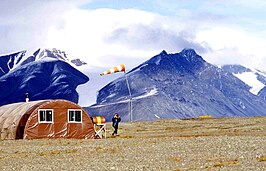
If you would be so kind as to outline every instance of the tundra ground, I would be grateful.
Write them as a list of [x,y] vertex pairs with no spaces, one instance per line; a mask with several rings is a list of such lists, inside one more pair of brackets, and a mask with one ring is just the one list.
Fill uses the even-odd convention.
[[119,136],[111,136],[113,130],[110,123],[107,123],[107,139],[84,140],[70,139],[50,139],[28,140],[8,140],[0,141],[0,170],[246,170],[266,170],[266,117],[251,117],[249,118],[226,118],[204,119],[176,120],[162,120],[151,122],[137,122],[129,123],[121,122],[119,129]]

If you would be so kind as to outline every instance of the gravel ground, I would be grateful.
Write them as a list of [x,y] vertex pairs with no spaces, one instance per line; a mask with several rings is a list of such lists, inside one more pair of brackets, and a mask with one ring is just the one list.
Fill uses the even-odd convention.
[[172,120],[163,120],[152,122],[143,122],[121,123],[119,130],[120,136],[111,137],[112,129],[110,123],[107,123],[108,130],[106,139],[85,140],[69,139],[52,139],[30,140],[8,140],[0,141],[0,170],[178,170],[241,170],[262,171],[266,170],[266,117],[256,117],[252,118],[234,118],[212,119]]

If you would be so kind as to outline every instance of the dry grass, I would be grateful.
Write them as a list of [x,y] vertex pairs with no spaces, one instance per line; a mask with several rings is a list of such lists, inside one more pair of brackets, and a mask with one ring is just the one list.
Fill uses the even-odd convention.
[[254,117],[252,118],[219,118],[199,119],[173,120],[163,120],[151,122],[145,122],[121,123],[118,132],[121,136],[111,136],[113,130],[110,123],[107,123],[107,139],[86,140],[68,139],[51,139],[29,140],[8,140],[0,141],[0,170],[218,170],[222,168],[226,170],[266,170],[266,158],[265,154],[266,144],[266,117]]
[[266,124],[266,117],[256,117],[252,118],[220,118],[198,119],[192,118],[194,119],[176,120],[165,120],[152,122],[148,122],[126,123],[122,123],[120,126],[124,128],[119,131],[123,133],[119,138],[128,137],[136,137],[134,138],[143,137],[149,137],[153,136],[160,137],[166,137],[170,136],[181,137],[188,137],[211,136],[243,136],[247,135],[258,136],[264,136],[266,135],[265,131],[266,127],[265,122]]
[[228,160],[216,162],[215,163],[210,165],[209,167],[224,167],[230,165],[234,165],[238,164],[238,160],[236,159],[232,160]]
[[181,158],[179,157],[169,157],[169,159],[175,162],[180,162],[181,160]]

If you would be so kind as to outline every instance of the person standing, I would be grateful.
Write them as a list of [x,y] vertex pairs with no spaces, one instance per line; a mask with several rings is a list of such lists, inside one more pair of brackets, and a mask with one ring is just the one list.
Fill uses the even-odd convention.
[[118,135],[117,130],[118,132],[118,127],[119,123],[121,120],[121,118],[118,113],[115,113],[115,114],[112,119],[113,125],[112,125],[114,128],[115,129],[113,133],[111,134],[114,135]]

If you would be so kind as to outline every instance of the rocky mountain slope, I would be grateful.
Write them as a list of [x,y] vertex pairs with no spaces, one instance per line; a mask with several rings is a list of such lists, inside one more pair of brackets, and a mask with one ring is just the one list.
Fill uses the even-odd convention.
[[39,49],[31,55],[27,56],[25,51],[20,52],[8,55],[0,56],[0,87],[1,91],[0,98],[0,105],[2,105],[16,102],[25,101],[25,93],[29,93],[30,100],[53,99],[64,99],[72,101],[78,103],[78,94],[76,90],[77,86],[85,83],[89,81],[88,77],[73,67],[71,63],[67,58],[65,52],[55,49],[47,49],[41,50]]
[[[192,49],[184,49],[182,52],[174,54],[168,54],[164,51],[145,62],[127,73],[133,101],[132,110],[133,121],[142,120],[154,120],[164,118],[192,118],[201,115],[210,115],[214,117],[249,116],[266,115],[265,109],[266,105],[265,101],[258,96],[250,92],[250,86],[238,78],[230,72],[208,63]],[[115,112],[121,113],[124,121],[129,121],[129,93],[126,84],[125,77],[120,77],[101,89],[97,97],[97,103],[85,109],[92,115],[104,115],[109,121]]]
[[264,100],[266,100],[266,86],[265,88],[266,82],[266,73],[262,71],[254,69],[250,69],[242,66],[240,65],[226,65],[222,67],[224,70],[230,72],[237,77],[250,86],[250,87],[249,91],[254,94],[259,96],[260,97]]
[[241,80],[249,86],[249,91],[254,94],[259,96],[259,92],[265,87],[266,83],[266,75],[264,72],[254,69],[250,69],[240,65],[226,65],[222,66],[222,68],[223,70],[231,73],[235,76]]

